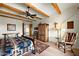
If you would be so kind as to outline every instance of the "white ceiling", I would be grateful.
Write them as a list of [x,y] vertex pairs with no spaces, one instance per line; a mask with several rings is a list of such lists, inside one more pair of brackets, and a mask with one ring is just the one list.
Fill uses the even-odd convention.
[[58,3],[59,7],[60,8],[62,12],[70,8],[75,8],[79,7],[79,3]]
[[[37,7],[39,9],[40,9],[46,13],[50,16],[51,14],[55,16],[58,15],[56,11],[54,9],[50,3],[33,3],[33,5]],[[70,8],[77,8],[79,5],[78,3],[58,3],[58,5],[62,13],[66,11],[65,10],[69,9]],[[4,3],[6,4],[21,10],[26,11],[27,10],[27,6],[26,6],[22,3]],[[35,13],[39,15],[37,16],[43,17],[41,16],[45,17],[39,13],[38,13],[32,9],[30,9],[31,14],[32,13]],[[12,13],[17,14],[17,13],[5,8],[1,8],[1,10],[4,10]]]

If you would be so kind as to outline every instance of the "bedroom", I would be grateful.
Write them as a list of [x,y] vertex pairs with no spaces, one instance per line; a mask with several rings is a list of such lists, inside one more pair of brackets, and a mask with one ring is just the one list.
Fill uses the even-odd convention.
[[[5,33],[8,37],[12,38],[10,37],[15,37],[16,34],[19,33],[18,37],[19,36],[28,36],[26,37],[30,36],[32,38],[33,35],[33,39],[34,37],[36,41],[37,39],[40,40],[38,43],[37,44],[38,46],[36,50],[37,50],[36,53],[37,52],[39,53],[33,54],[25,54],[25,56],[30,55],[28,56],[33,55],[38,55],[36,56],[40,55],[44,56],[48,55],[48,56],[52,55],[50,56],[56,55],[54,56],[59,55],[57,56],[62,55],[62,56],[65,55],[73,55],[70,50],[65,53],[64,54],[63,50],[59,50],[58,46],[56,45],[58,45],[58,41],[57,41],[58,39],[61,40],[60,38],[62,38],[64,36],[65,32],[74,32],[79,33],[79,27],[78,29],[79,22],[78,24],[79,20],[78,18],[79,12],[79,4],[77,3],[0,3],[0,8],[1,6],[0,11],[0,39],[5,39],[5,35],[4,35]],[[78,34],[76,41],[74,45],[74,47],[77,51],[75,51],[75,54],[79,55],[79,52],[78,54],[79,49],[78,51],[79,48],[79,36]],[[16,50],[14,54],[16,55],[17,51],[16,53]],[[45,35],[43,34],[42,36],[42,33],[45,33]],[[70,26],[67,24],[70,23]],[[39,43],[41,41],[42,41],[43,42]],[[39,33],[36,32],[39,31]],[[16,46],[15,44],[14,48]],[[52,46],[54,47],[49,47]],[[31,52],[36,52],[34,51]],[[59,53],[54,53],[57,52]],[[43,45],[45,46],[42,46]],[[21,50],[20,51],[21,53]]]

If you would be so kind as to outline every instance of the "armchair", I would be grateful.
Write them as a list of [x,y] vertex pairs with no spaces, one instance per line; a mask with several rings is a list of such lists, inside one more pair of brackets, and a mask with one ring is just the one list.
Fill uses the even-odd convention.
[[66,47],[69,46],[71,47],[71,51],[73,52],[72,46],[73,46],[76,39],[78,35],[78,33],[73,33],[67,32],[65,35],[64,40],[59,42],[59,44],[58,48],[60,48],[62,45],[64,49],[64,54],[66,51]]

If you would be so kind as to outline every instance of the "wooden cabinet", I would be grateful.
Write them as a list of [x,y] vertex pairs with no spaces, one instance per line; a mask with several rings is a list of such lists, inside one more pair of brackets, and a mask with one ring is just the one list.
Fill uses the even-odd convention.
[[39,24],[38,27],[38,40],[40,40],[44,42],[48,42],[48,29],[49,25],[44,23],[45,24]]

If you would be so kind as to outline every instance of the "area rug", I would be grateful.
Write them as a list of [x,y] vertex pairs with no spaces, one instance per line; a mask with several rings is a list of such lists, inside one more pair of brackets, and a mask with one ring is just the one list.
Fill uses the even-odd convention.
[[[37,40],[36,41],[36,46],[35,50],[36,48],[36,53],[40,54],[42,52],[48,48],[50,46],[44,42]],[[34,54],[31,53],[27,53],[22,56],[30,56]]]
[[50,46],[44,42],[37,40],[36,41],[36,52],[40,54],[42,52]]

